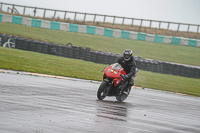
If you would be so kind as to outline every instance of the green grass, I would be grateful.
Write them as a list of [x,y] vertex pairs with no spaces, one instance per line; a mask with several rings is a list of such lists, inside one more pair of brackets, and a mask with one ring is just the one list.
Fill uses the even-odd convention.
[[[70,42],[74,45],[85,47],[89,47],[94,50],[98,50],[111,52],[116,53],[122,53],[125,48],[130,48],[134,51],[134,55],[139,56],[144,58],[148,58],[165,61],[194,65],[200,66],[200,48],[187,46],[183,46],[171,44],[165,44],[142,41],[136,40],[132,40],[116,38],[94,35],[85,34],[46,29],[31,27],[20,25],[8,23],[4,23],[0,22],[0,33],[7,34],[16,35],[28,38],[46,41],[55,43],[64,44]],[[4,48],[0,47],[0,68],[5,69],[16,70],[48,74],[56,75],[79,78],[84,79],[89,79],[101,81],[102,79],[102,74],[101,70],[107,65],[98,64],[75,59],[66,58],[43,54],[32,52],[13,49]],[[149,88],[169,91],[176,92],[198,96],[200,96],[200,84],[199,79],[188,78],[184,77],[155,73],[139,70],[139,74],[135,80],[135,85],[137,86]]]
[[[55,75],[85,79],[89,79],[93,80],[102,81],[102,74],[101,70],[108,65],[99,64],[91,62],[87,62],[82,60],[74,59],[67,58],[44,54],[39,53],[20,50],[16,49],[12,49],[0,47],[0,68],[5,69],[16,70],[39,73]],[[139,70],[139,74],[135,79],[135,85],[137,86],[150,88],[182,93],[196,96],[200,96],[200,80],[198,79],[189,78],[170,75],[164,74],[155,73]],[[96,89],[98,88],[93,88]]]
[[100,80],[100,77],[103,75],[99,72],[106,66],[104,65],[97,64],[90,62],[86,62],[81,60],[66,58],[54,56],[52,55],[42,54],[34,52],[24,51],[15,49],[11,49],[0,47],[0,68],[4,69],[17,70],[23,71],[40,73],[47,74],[64,76],[77,78],[86,79]]
[[116,53],[122,53],[124,49],[129,48],[133,50],[135,56],[139,56],[144,58],[148,58],[152,59],[165,61],[178,63],[185,64],[200,66],[200,59],[199,61],[200,53],[200,48],[196,47],[187,46],[183,46],[172,44],[164,44],[144,41],[124,39],[118,38],[108,37],[95,35],[91,35],[82,33],[78,33],[62,31],[46,29],[32,27],[15,24],[10,23],[6,23],[0,22],[0,33],[16,35],[24,37],[56,43],[63,44],[70,42],[74,45],[85,47],[88,47],[94,50],[98,50]]

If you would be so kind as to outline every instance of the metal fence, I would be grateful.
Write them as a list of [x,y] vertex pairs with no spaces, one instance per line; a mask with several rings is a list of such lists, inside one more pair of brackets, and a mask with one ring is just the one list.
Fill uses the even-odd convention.
[[[157,29],[165,29],[169,30],[171,25],[175,26],[177,28],[176,31],[180,31],[180,27],[182,26],[186,27],[184,26],[188,27],[184,29],[184,31],[189,32],[191,32],[191,27],[193,28],[193,32],[199,33],[199,29],[200,25],[198,24],[191,24],[183,23],[171,22],[155,20],[142,19],[125,17],[97,14],[88,13],[76,12],[60,10],[43,8],[27,6],[23,5],[18,5],[6,3],[2,3],[1,1],[0,9],[1,11],[5,11],[4,7],[7,7],[7,12],[15,13],[18,14],[22,15],[26,15],[27,10],[32,9],[31,17],[32,16],[36,17],[39,13],[41,14],[42,12],[43,16],[41,17],[46,18],[46,14],[48,10],[49,11],[53,12],[53,16],[51,17],[56,18],[57,13],[58,14],[61,13],[64,15],[60,18],[64,19],[64,22],[68,18],[69,14],[73,15],[73,20],[75,21],[79,20],[77,18],[78,15],[83,15],[83,23],[87,22],[86,18],[93,16],[93,23],[98,22],[96,18],[99,17],[101,17],[102,21],[101,21],[104,25],[107,21],[107,18],[112,19],[112,21],[108,21],[113,25],[120,24],[123,26],[125,25],[125,20],[130,22],[127,24],[126,22],[126,25],[131,25],[130,26],[130,27],[139,26],[139,28],[144,27],[142,26],[149,28],[153,28],[152,24],[156,25]],[[121,23],[117,22],[116,19],[121,19],[122,21]],[[22,12],[22,13],[19,12],[20,8]],[[160,25],[165,25],[164,27]],[[137,24],[136,22],[137,20]]]

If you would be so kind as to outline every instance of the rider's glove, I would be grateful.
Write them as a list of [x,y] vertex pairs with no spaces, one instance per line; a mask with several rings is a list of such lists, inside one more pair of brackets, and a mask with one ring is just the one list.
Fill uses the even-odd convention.
[[128,79],[129,76],[127,75],[122,75],[122,77],[124,80]]
[[124,77],[128,79],[130,77],[128,75],[124,75],[126,76]]

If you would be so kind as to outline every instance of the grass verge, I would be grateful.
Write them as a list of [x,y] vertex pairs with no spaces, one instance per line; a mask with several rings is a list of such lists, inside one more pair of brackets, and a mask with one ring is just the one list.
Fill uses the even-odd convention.
[[[88,79],[100,81],[102,80],[102,74],[101,70],[108,65],[99,64],[91,62],[87,62],[82,60],[74,59],[67,58],[44,54],[39,53],[20,50],[0,47],[0,68],[3,69],[17,70],[30,72],[34,72],[38,73],[55,75],[62,76],[78,78],[84,79]],[[200,96],[200,84],[199,79],[188,78],[164,74],[155,73],[139,70],[139,73],[135,80],[135,85],[137,86],[155,89],[157,89],[181,93],[197,96]]]

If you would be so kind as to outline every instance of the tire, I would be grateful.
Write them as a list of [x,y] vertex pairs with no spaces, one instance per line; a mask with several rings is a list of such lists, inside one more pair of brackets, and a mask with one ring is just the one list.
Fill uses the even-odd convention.
[[128,96],[130,94],[131,88],[128,88],[129,91],[128,94],[122,94],[124,93],[120,94],[122,95],[116,96],[116,100],[119,102],[123,102]]
[[9,43],[7,42],[3,44],[3,47],[14,48],[15,48],[15,44],[12,42]]
[[103,100],[106,96],[106,91],[108,86],[109,86],[108,82],[104,81],[103,81],[100,86],[97,92],[97,97],[99,100]]

